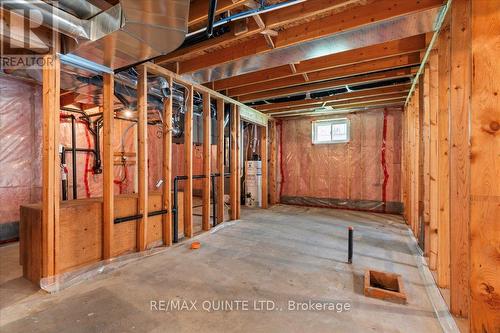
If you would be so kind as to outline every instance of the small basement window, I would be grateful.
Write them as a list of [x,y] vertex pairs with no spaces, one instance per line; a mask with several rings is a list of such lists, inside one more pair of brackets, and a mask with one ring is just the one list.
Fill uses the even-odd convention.
[[348,118],[338,118],[336,119],[322,120],[314,121],[312,124],[312,138],[313,144],[323,144],[340,143],[344,143],[349,142],[350,138],[350,124]]

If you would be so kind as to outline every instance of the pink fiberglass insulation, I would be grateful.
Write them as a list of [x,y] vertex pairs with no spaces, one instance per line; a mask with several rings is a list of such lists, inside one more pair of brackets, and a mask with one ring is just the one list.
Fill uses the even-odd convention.
[[17,79],[8,77],[0,77],[0,202],[0,223],[14,222],[19,220],[19,205],[41,201],[41,154],[42,128],[41,124],[42,114],[42,98],[40,86]]
[[[384,171],[381,158],[384,118],[383,110],[375,110],[338,116],[329,116],[283,120],[280,129],[282,155],[280,178],[282,182],[281,202],[300,204],[351,208],[349,209],[388,210],[382,207],[383,198]],[[386,190],[386,201],[391,207],[388,211],[398,211],[400,196],[401,120],[401,110],[388,110],[387,115],[385,162],[388,174]],[[315,119],[348,118],[350,122],[350,139],[349,143],[325,144],[312,145],[312,123]]]

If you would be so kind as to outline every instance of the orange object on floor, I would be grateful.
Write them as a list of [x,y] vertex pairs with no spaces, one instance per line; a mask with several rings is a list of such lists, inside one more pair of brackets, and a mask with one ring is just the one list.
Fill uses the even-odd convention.
[[191,249],[199,249],[201,247],[201,243],[199,242],[194,242],[192,243],[191,244]]

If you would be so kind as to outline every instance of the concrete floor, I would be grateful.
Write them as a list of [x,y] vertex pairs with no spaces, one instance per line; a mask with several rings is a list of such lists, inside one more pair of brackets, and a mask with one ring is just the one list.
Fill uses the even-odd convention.
[[[51,295],[36,290],[19,276],[19,267],[15,261],[4,261],[5,254],[17,246],[1,247],[0,332],[271,332],[441,332],[440,326],[427,295],[413,256],[408,246],[409,236],[401,218],[397,216],[337,210],[277,205],[268,210],[242,209],[243,220],[226,223],[218,232],[201,234],[197,238],[203,244],[200,250],[189,250],[189,241],[153,256],[136,261],[114,271]],[[363,273],[366,268],[402,273],[409,303],[404,305],[365,297],[363,293]],[[350,304],[350,310],[338,313],[334,311],[293,311],[287,308],[289,301],[335,302]],[[151,310],[151,300],[177,300],[190,302],[195,300],[197,310],[161,311]],[[346,263],[347,226],[354,226],[354,261],[351,266]],[[218,305],[220,301],[232,301],[233,309],[248,303],[249,311],[206,311],[209,307]],[[263,301],[268,301],[269,311],[261,310]]]

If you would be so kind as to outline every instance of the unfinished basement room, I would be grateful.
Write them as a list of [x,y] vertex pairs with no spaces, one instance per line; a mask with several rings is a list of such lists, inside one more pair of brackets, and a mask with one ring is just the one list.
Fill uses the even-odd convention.
[[1,25],[0,102],[0,333],[176,332],[308,332],[500,333],[500,0],[0,0]]

